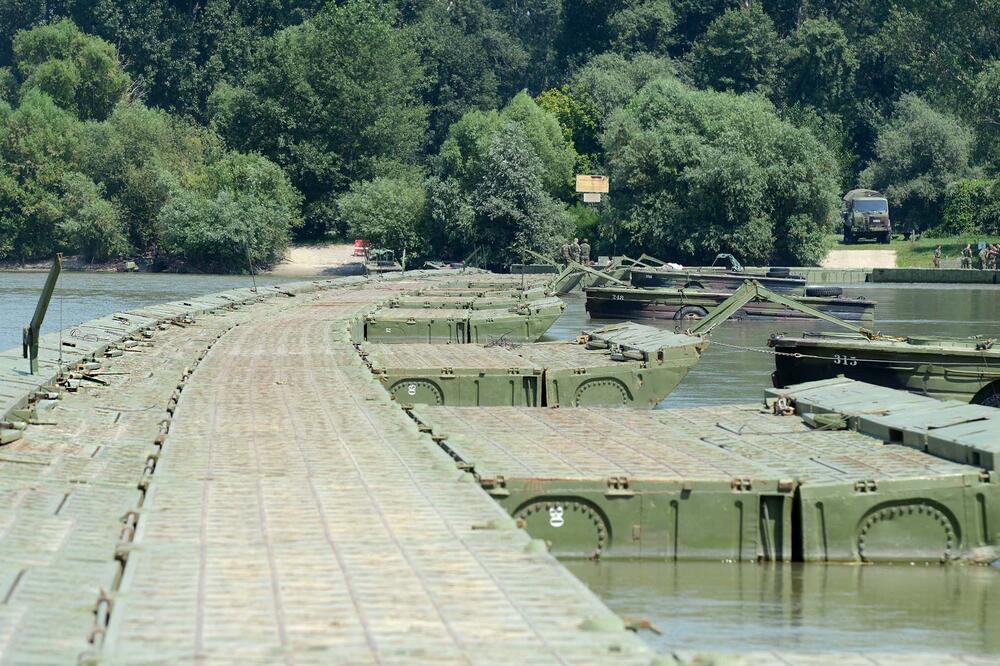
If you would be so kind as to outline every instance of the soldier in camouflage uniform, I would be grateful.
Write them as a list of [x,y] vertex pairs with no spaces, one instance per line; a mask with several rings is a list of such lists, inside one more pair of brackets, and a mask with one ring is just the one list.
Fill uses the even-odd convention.
[[591,247],[588,241],[585,237],[580,245],[580,263],[586,266],[590,266],[590,257]]
[[934,249],[933,260],[933,264],[934,268],[941,268],[941,259],[942,255],[941,246],[939,245]]
[[564,266],[568,265],[570,257],[570,245],[568,241],[564,241],[560,249],[560,260]]
[[569,257],[571,261],[575,262],[579,262],[580,258],[580,250],[581,250],[578,238],[574,238],[573,243],[569,247]]
[[968,243],[962,251],[961,256],[961,268],[966,269],[971,268],[972,256],[973,254],[970,243],[969,245]]

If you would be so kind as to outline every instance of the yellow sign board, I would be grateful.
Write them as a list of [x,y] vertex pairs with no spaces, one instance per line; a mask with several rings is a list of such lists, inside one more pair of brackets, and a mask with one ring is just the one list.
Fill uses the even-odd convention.
[[578,174],[576,177],[576,192],[581,193],[609,193],[609,180],[607,176],[595,175],[586,175]]

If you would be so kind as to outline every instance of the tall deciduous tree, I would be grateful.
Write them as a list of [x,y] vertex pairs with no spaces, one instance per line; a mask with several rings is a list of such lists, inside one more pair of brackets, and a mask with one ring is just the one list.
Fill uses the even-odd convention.
[[131,78],[120,69],[116,49],[104,40],[84,34],[69,19],[19,32],[13,42],[14,57],[22,94],[34,88],[43,91],[58,104],[83,119],[102,119],[108,116],[113,108],[123,97]]
[[336,221],[334,199],[354,181],[373,177],[380,160],[416,161],[426,134],[426,110],[419,102],[419,86],[422,75],[416,52],[392,22],[391,14],[369,2],[354,0],[344,5],[329,5],[314,19],[279,32],[267,44],[256,67],[239,86],[222,86],[211,96],[212,117],[223,135],[240,149],[259,151],[280,164],[305,196],[306,233],[322,236]]
[[970,160],[972,145],[972,134],[956,117],[936,110],[917,96],[907,95],[901,98],[892,117],[879,133],[876,150],[876,157],[859,176],[862,184],[885,192],[891,204],[899,208],[897,217],[904,226],[921,230],[937,226],[942,221],[942,209],[947,183],[971,175]]
[[753,3],[749,9],[729,9],[710,24],[706,32],[694,45],[691,52],[694,75],[699,84],[719,90],[739,93],[754,92],[769,94],[773,91],[783,52],[783,43],[779,37],[769,16],[763,12],[758,3]]
[[849,98],[853,87],[853,79],[858,67],[858,61],[845,34],[838,24],[826,18],[806,20],[790,37],[785,57],[783,82],[785,99],[790,104],[798,103],[808,105],[822,112],[839,110]]
[[730,251],[749,263],[787,262],[808,263],[818,260],[824,252],[824,234],[828,231],[837,196],[834,161],[829,151],[807,129],[799,129],[779,119],[771,105],[759,97],[693,90],[674,79],[658,79],[647,85],[629,105],[614,115],[604,138],[612,182],[627,249],[650,251],[683,262],[707,260],[720,251]]

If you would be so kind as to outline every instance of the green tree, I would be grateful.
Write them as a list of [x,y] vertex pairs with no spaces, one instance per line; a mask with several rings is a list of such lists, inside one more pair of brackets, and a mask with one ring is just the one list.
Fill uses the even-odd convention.
[[879,132],[876,149],[876,157],[860,175],[860,184],[885,192],[891,204],[899,209],[895,216],[905,228],[928,229],[941,223],[946,186],[952,181],[971,175],[970,159],[972,144],[972,134],[956,117],[936,110],[916,95],[906,95],[900,99],[893,117]]
[[790,37],[784,63],[784,92],[786,102],[804,104],[821,111],[836,111],[843,105],[853,89],[853,79],[858,67],[858,61],[841,27],[835,22],[825,18],[806,20]]
[[824,253],[824,236],[829,229],[838,194],[835,163],[829,151],[809,132],[779,119],[771,105],[760,97],[694,90],[673,79],[659,79],[648,84],[629,105],[614,115],[603,137],[612,181],[614,185],[619,237],[623,231],[627,247],[618,249],[650,251],[679,262],[708,261],[718,252],[732,252],[746,262],[810,264],[819,260]]
[[267,267],[278,261],[288,246],[290,231],[302,222],[299,214],[300,196],[278,166],[261,156],[231,153],[206,168],[204,178],[195,189],[177,188],[160,211],[157,219],[165,251],[185,260],[198,270],[241,273],[248,271],[247,258],[248,251],[255,268]]
[[596,161],[600,149],[599,136],[601,119],[597,107],[585,93],[573,95],[568,86],[564,85],[558,88],[554,88],[544,91],[536,100],[539,107],[554,116],[558,121],[564,138],[579,154],[588,156],[591,161]]
[[116,206],[103,197],[100,187],[82,173],[67,174],[63,181],[62,207],[63,216],[59,224],[60,236],[65,247],[71,252],[80,254],[88,261],[103,261],[127,254],[129,245],[120,213]]
[[493,138],[486,156],[488,166],[485,176],[472,195],[475,217],[469,240],[471,246],[479,248],[482,260],[488,263],[499,264],[522,260],[527,249],[552,253],[560,241],[572,233],[573,223],[563,204],[551,197],[546,191],[544,184],[544,165],[536,153],[523,127],[509,121]]
[[608,25],[613,35],[613,46],[616,51],[628,54],[641,52],[665,55],[669,46],[674,42],[673,31],[676,24],[676,18],[671,3],[661,0],[627,0],[621,9],[609,17]]
[[588,99],[594,104],[603,124],[613,111],[626,105],[646,83],[656,78],[676,75],[676,69],[671,61],[665,58],[642,54],[630,58],[614,53],[606,53],[594,57],[573,74],[570,84],[570,89],[575,96]]
[[427,253],[426,238],[422,232],[427,206],[427,194],[422,179],[413,175],[400,177],[381,177],[352,184],[350,190],[338,199],[338,209],[344,225],[352,237],[366,239],[375,246],[393,249],[400,258],[405,250],[409,256]]
[[105,119],[117,103],[123,98],[130,82],[130,76],[121,70],[116,49],[104,40],[83,33],[69,19],[19,32],[13,42],[14,57],[23,95],[29,90],[38,89],[46,93],[61,106],[83,119]]
[[51,255],[57,248],[56,226],[61,218],[60,190],[64,176],[79,169],[81,125],[72,114],[58,107],[49,96],[36,89],[26,91],[20,107],[13,109],[0,103],[0,173],[4,175],[2,193],[4,200],[0,207],[12,210],[12,214],[5,222],[7,242],[0,242],[0,246],[9,247],[9,256],[21,260]]
[[352,181],[370,179],[381,160],[416,161],[426,134],[426,109],[418,102],[422,72],[414,48],[392,24],[392,14],[364,0],[353,0],[343,5],[327,5],[319,15],[303,24],[282,30],[264,45],[258,64],[238,87],[220,86],[210,100],[213,119],[222,134],[238,149],[259,151],[283,167],[305,198],[306,234],[321,237],[335,223],[335,199]]
[[993,60],[977,75],[972,98],[972,108],[976,131],[976,152],[988,170],[994,174],[1000,173],[1000,60]]
[[701,85],[719,90],[739,93],[758,92],[769,95],[773,91],[783,54],[783,43],[779,37],[769,16],[763,12],[758,3],[754,3],[750,9],[729,9],[710,24],[705,34],[692,47],[691,55],[694,78]]

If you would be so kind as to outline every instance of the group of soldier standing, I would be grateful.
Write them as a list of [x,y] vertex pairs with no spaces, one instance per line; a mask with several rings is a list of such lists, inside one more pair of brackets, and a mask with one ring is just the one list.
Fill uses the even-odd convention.
[[591,248],[587,238],[583,238],[582,244],[578,238],[574,238],[572,242],[567,241],[562,244],[560,251],[560,257],[563,265],[568,265],[571,261],[585,265],[589,265]]
[[[1000,253],[1000,244],[985,244],[983,248],[978,251],[979,263],[978,268],[986,270],[996,270]],[[974,253],[971,244],[967,244],[961,253],[961,268],[972,268]],[[940,245],[935,251],[935,267],[940,267]]]

